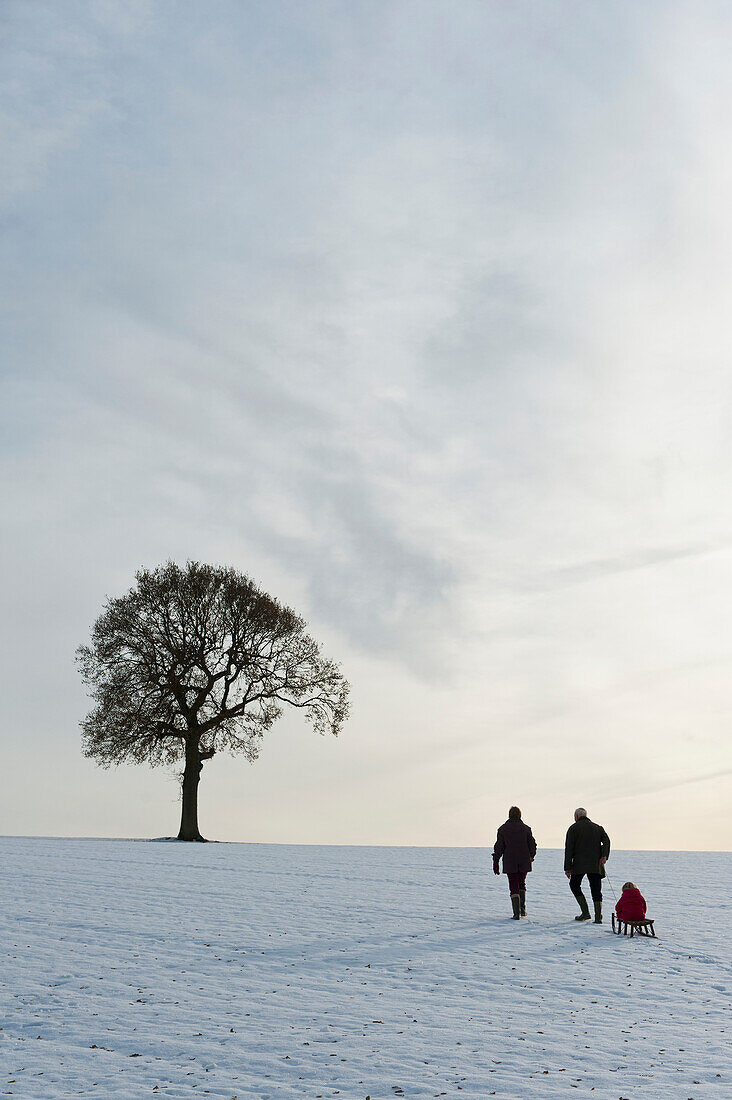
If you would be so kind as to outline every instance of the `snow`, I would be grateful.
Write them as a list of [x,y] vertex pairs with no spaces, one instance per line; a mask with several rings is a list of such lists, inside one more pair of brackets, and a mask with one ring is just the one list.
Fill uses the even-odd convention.
[[562,873],[560,852],[541,850],[528,884],[529,919],[512,922],[505,876],[493,877],[489,849],[359,848],[1,838],[0,1094],[31,1100],[61,1097],[277,1098],[495,1097],[518,1100],[572,1097],[719,1100],[732,1095],[732,1048],[728,1041],[731,977],[727,943],[732,877],[732,855],[721,853],[613,853],[607,869],[616,892],[627,877],[638,883],[657,922],[658,941],[612,937],[608,921],[613,897],[606,885],[605,925],[575,924],[576,905]]

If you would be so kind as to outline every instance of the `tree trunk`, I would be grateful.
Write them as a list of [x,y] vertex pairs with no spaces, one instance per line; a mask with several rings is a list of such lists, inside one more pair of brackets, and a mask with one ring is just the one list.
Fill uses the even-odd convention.
[[185,749],[185,768],[182,783],[182,802],[181,821],[178,839],[182,841],[205,841],[198,828],[197,812],[198,788],[202,766],[202,761],[197,737],[186,738]]

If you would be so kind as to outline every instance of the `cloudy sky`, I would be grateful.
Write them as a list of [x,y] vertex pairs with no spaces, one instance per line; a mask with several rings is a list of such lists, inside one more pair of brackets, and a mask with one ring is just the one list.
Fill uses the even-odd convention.
[[485,845],[516,800],[544,846],[560,845],[575,806],[583,803],[621,848],[731,848],[732,688],[732,204],[732,14],[727,3],[446,0],[7,1],[2,5],[2,535],[0,580],[3,698],[0,833],[153,836],[176,832],[179,814],[173,773],[132,766],[105,773],[80,755],[78,724],[89,705],[72,660],[106,598],[126,591],[139,567],[188,558],[233,564],[299,610],[352,682],[352,717],[339,740],[318,738],[294,715],[272,730],[256,765],[218,757],[204,767],[200,821],[206,834],[227,840]]

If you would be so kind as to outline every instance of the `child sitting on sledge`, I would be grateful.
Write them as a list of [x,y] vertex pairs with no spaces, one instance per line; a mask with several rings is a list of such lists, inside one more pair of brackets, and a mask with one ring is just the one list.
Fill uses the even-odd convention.
[[646,915],[646,902],[636,885],[629,881],[622,886],[622,894],[616,905],[616,912],[619,919],[625,921],[644,920]]

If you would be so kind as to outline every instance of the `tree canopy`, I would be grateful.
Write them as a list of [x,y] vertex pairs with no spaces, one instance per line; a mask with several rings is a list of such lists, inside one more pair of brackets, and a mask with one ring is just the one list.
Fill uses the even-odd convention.
[[76,650],[80,671],[96,705],[82,722],[84,754],[106,767],[126,761],[168,764],[184,759],[180,839],[201,839],[197,819],[197,788],[203,763],[222,750],[244,754],[250,762],[257,758],[263,737],[287,705],[300,709],[317,732],[338,734],[348,714],[348,685],[337,664],[322,657],[319,646],[306,631],[304,620],[233,568],[190,562],[183,568],[171,561],[153,570],[140,570],[135,585],[125,595],[108,600],[92,631],[90,644]]

